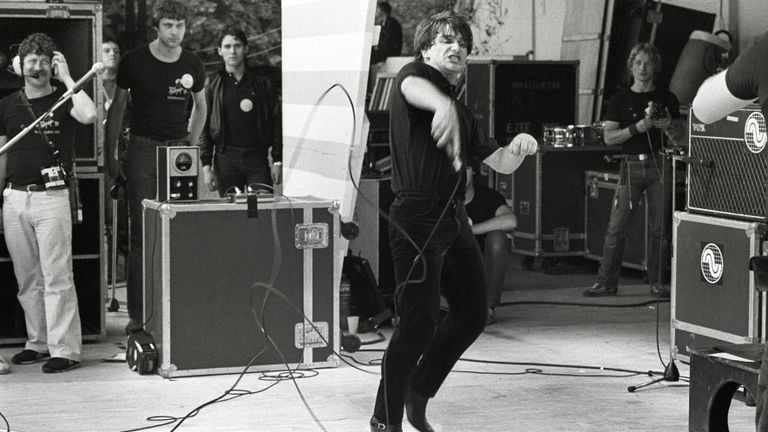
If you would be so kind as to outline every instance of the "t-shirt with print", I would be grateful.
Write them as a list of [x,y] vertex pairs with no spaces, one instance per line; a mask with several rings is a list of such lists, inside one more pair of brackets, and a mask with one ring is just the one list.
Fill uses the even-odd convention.
[[205,74],[203,62],[191,52],[183,50],[178,60],[171,63],[164,62],[156,58],[151,52],[148,44],[129,51],[124,55],[119,64],[117,79],[117,85],[124,90],[130,90],[133,107],[133,113],[131,121],[131,133],[160,141],[183,139],[187,136],[188,122],[188,109],[192,94],[203,90],[205,83]]
[[[45,133],[48,140],[58,151],[61,156],[61,161],[67,170],[71,170],[74,139],[78,123],[71,115],[72,101],[68,100],[25,136],[7,151],[7,163],[6,182],[20,185],[43,184],[41,169],[52,166],[57,166],[59,161],[53,157],[53,152],[41,134],[41,129]],[[36,118],[53,106],[66,89],[62,86],[57,86],[51,94],[43,97],[30,99],[22,98],[21,91],[14,92],[0,100],[0,135],[10,140],[34,120],[25,103],[27,100]]]

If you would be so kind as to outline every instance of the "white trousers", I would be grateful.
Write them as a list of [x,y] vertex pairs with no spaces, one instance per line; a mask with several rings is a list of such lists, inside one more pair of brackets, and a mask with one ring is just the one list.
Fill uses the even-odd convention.
[[18,191],[7,188],[3,191],[4,202],[3,213],[4,234],[19,288],[18,299],[24,311],[28,339],[24,348],[40,352],[50,352],[51,356],[80,361],[82,338],[77,296],[73,278],[72,263],[72,231],[68,189],[37,192]]

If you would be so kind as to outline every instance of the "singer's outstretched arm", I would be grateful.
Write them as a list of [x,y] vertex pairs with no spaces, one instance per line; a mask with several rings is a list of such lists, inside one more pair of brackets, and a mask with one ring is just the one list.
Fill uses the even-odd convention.
[[433,84],[424,78],[416,76],[408,76],[403,80],[400,90],[407,102],[417,108],[435,113],[432,122],[431,134],[437,143],[437,148],[442,148],[451,143],[453,149],[460,149],[460,132],[459,121],[456,109],[451,98],[442,92]]

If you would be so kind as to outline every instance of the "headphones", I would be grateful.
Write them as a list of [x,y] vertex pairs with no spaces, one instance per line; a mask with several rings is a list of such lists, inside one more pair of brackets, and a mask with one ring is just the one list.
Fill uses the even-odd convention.
[[13,72],[18,76],[23,76],[23,72],[21,66],[21,61],[20,57],[17,55],[15,56],[14,56],[12,60],[12,64]]

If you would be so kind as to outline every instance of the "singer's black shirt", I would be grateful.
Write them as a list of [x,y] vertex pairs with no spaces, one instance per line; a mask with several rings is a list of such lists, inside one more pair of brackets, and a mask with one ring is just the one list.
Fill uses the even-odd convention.
[[[40,129],[44,130],[50,142],[58,149],[67,170],[71,170],[74,139],[78,122],[69,114],[73,106],[69,99],[50,116],[37,124],[41,129],[36,128],[28,133],[7,152],[7,166],[6,181],[19,185],[42,184],[43,180],[40,169],[57,165],[57,161],[52,158],[52,152],[40,133]],[[22,101],[19,90],[0,100],[0,136],[5,136],[9,141],[34,120],[31,114]],[[61,85],[49,95],[39,98],[28,99],[36,118],[53,106],[66,89]]]
[[[431,124],[434,113],[416,108],[408,103],[400,90],[403,80],[410,75],[427,79],[446,95],[452,95],[450,83],[439,71],[422,62],[417,61],[405,65],[396,77],[390,98],[390,143],[392,162],[392,189],[394,193],[405,192],[434,193],[446,199],[451,195],[457,181],[461,182],[455,196],[463,199],[465,187],[465,180],[459,180],[459,176],[464,176],[465,170],[457,173],[454,168],[444,149],[438,149],[431,135]],[[499,148],[496,142],[481,131],[474,117],[465,105],[457,99],[455,103],[461,124],[461,158],[464,162],[468,156],[481,161]]]
[[768,31],[755,39],[749,47],[739,55],[726,72],[726,84],[729,90],[735,97],[746,100],[758,97],[763,116],[768,116]]

